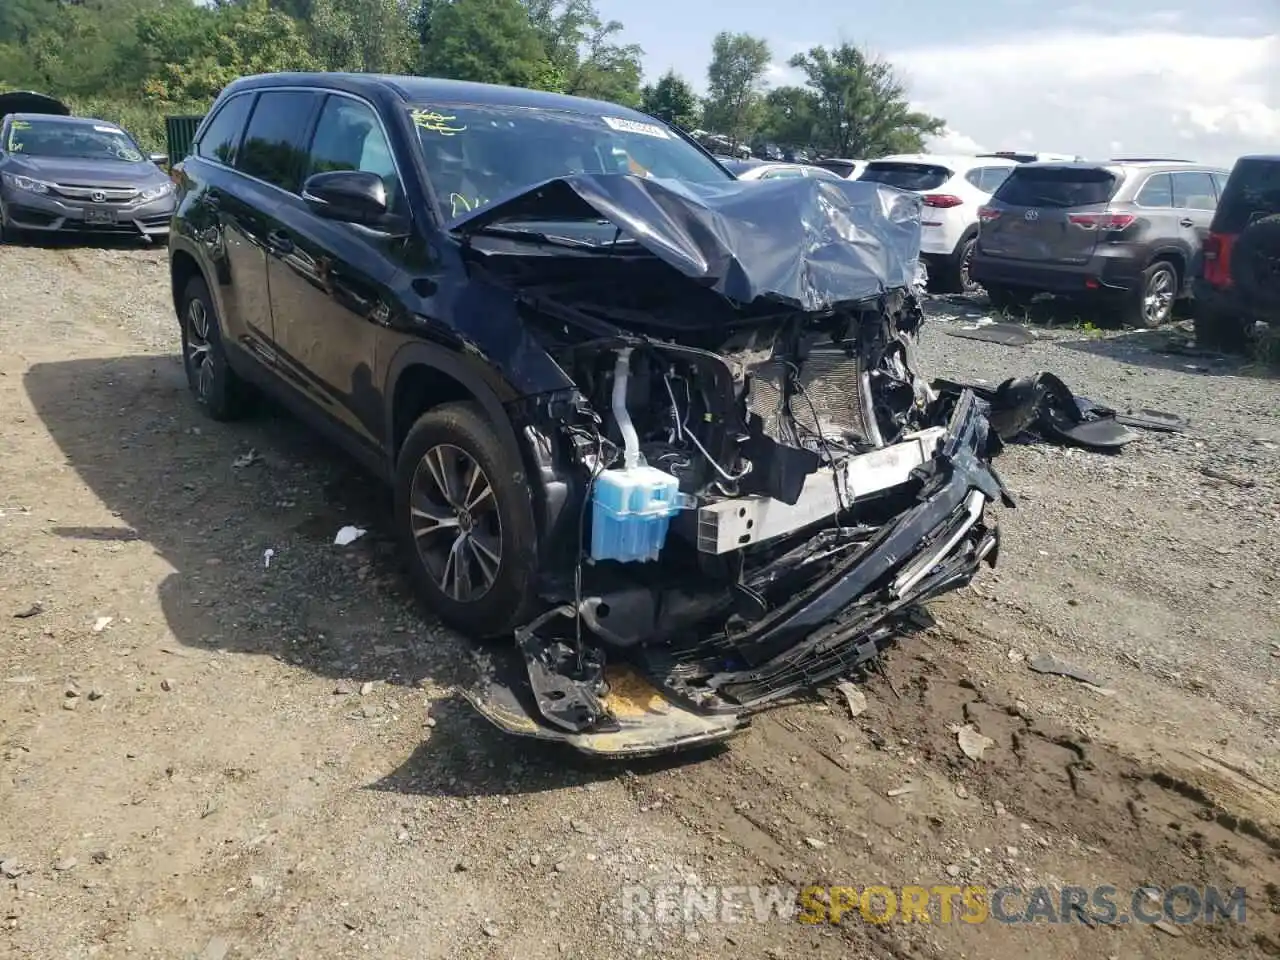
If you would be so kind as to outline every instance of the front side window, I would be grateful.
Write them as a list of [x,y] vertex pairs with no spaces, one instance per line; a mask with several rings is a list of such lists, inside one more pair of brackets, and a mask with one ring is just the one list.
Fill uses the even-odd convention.
[[236,153],[253,100],[252,95],[243,94],[231,98],[220,108],[211,120],[202,135],[196,149],[197,156],[230,165],[234,163]]
[[307,91],[290,90],[267,91],[259,95],[235,163],[236,168],[249,175],[293,193],[299,192],[303,169],[307,162],[306,135],[319,94]]
[[1174,206],[1211,212],[1216,206],[1215,186],[1211,174],[1207,172],[1189,172],[1172,173],[1173,198]]
[[43,119],[36,117],[14,118],[10,123],[6,146],[8,152],[25,156],[67,159],[113,161],[123,163],[139,163],[148,162],[140,147],[128,133],[114,125],[90,120],[74,121]]
[[385,184],[390,209],[396,211],[403,194],[390,148],[374,110],[366,103],[344,96],[330,95],[322,108],[313,137],[305,176],[323,172],[349,170],[373,173],[379,176]]
[[416,105],[410,111],[427,171],[446,217],[455,218],[548,180],[578,174],[622,174],[690,182],[727,182],[731,178],[719,164],[660,123],[572,112],[497,105]]

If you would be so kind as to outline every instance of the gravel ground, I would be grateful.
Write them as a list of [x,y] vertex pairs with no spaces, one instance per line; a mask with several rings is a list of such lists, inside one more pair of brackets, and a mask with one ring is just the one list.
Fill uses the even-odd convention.
[[[660,957],[1119,957],[1264,957],[1280,953],[1280,751],[1277,744],[1280,662],[1280,384],[1233,363],[1154,351],[1157,336],[1044,330],[1035,345],[1013,349],[945,335],[980,306],[935,299],[921,354],[931,372],[986,380],[1050,369],[1080,393],[1118,406],[1157,407],[1191,419],[1186,434],[1143,434],[1118,457],[1013,444],[999,462],[1020,506],[1000,512],[1005,535],[998,569],[932,607],[938,625],[900,645],[862,686],[869,707],[855,718],[832,692],[770,712],[725,750],[662,762],[604,766],[498,735],[452,694],[465,644],[418,609],[390,544],[384,493],[282,413],[227,427],[203,420],[185,392],[162,250],[0,247],[0,770],[0,952],[16,957]],[[1157,928],[1142,924],[826,924],[637,920],[624,885],[691,884],[979,884],[1244,885],[1248,922]],[[1026,658],[1049,652],[1097,675],[1096,686],[1028,671]],[[991,740],[979,760],[958,749],[963,724]],[[371,532],[347,549],[331,545],[335,531],[350,522]]]

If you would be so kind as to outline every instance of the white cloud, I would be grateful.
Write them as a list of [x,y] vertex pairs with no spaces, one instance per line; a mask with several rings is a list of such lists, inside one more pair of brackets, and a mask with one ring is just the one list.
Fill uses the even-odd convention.
[[1280,32],[1262,36],[1202,36],[1165,29],[1123,33],[1068,32],[989,42],[981,45],[916,48],[887,55],[903,74],[916,105],[946,119],[952,127],[952,150],[962,141],[980,143],[996,149],[1027,148],[1105,158],[1118,152],[1174,156],[1228,165],[1245,152],[1274,151],[1280,136],[1280,75],[1271,68],[1280,58]]
[[990,152],[990,148],[964,133],[947,127],[941,135],[930,138],[927,144],[927,149],[931,152],[942,154],[958,154],[963,155]]

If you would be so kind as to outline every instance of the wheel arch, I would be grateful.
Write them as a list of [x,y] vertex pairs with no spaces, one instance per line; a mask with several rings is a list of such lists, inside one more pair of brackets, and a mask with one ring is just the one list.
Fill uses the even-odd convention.
[[435,407],[452,402],[474,402],[480,406],[503,444],[509,446],[525,462],[524,452],[505,406],[494,388],[454,352],[427,342],[411,342],[399,347],[388,367],[384,395],[385,409],[386,449],[389,470],[393,473],[403,443],[413,425],[422,414]]
[[1149,257],[1144,270],[1158,263],[1167,263],[1175,270],[1176,284],[1176,291],[1181,295],[1190,278],[1189,272],[1190,262],[1186,251],[1175,247],[1162,247],[1155,250]]

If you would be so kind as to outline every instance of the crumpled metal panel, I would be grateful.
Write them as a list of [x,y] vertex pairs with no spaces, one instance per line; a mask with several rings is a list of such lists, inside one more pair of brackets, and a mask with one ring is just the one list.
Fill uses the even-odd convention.
[[604,218],[688,278],[705,283],[729,299],[745,305],[762,299],[811,313],[879,296],[889,289],[909,287],[916,278],[919,251],[921,202],[918,196],[880,183],[796,178],[715,183],[690,183],[613,174],[581,174],[553,179],[452,221],[450,228],[464,233],[499,221]]

